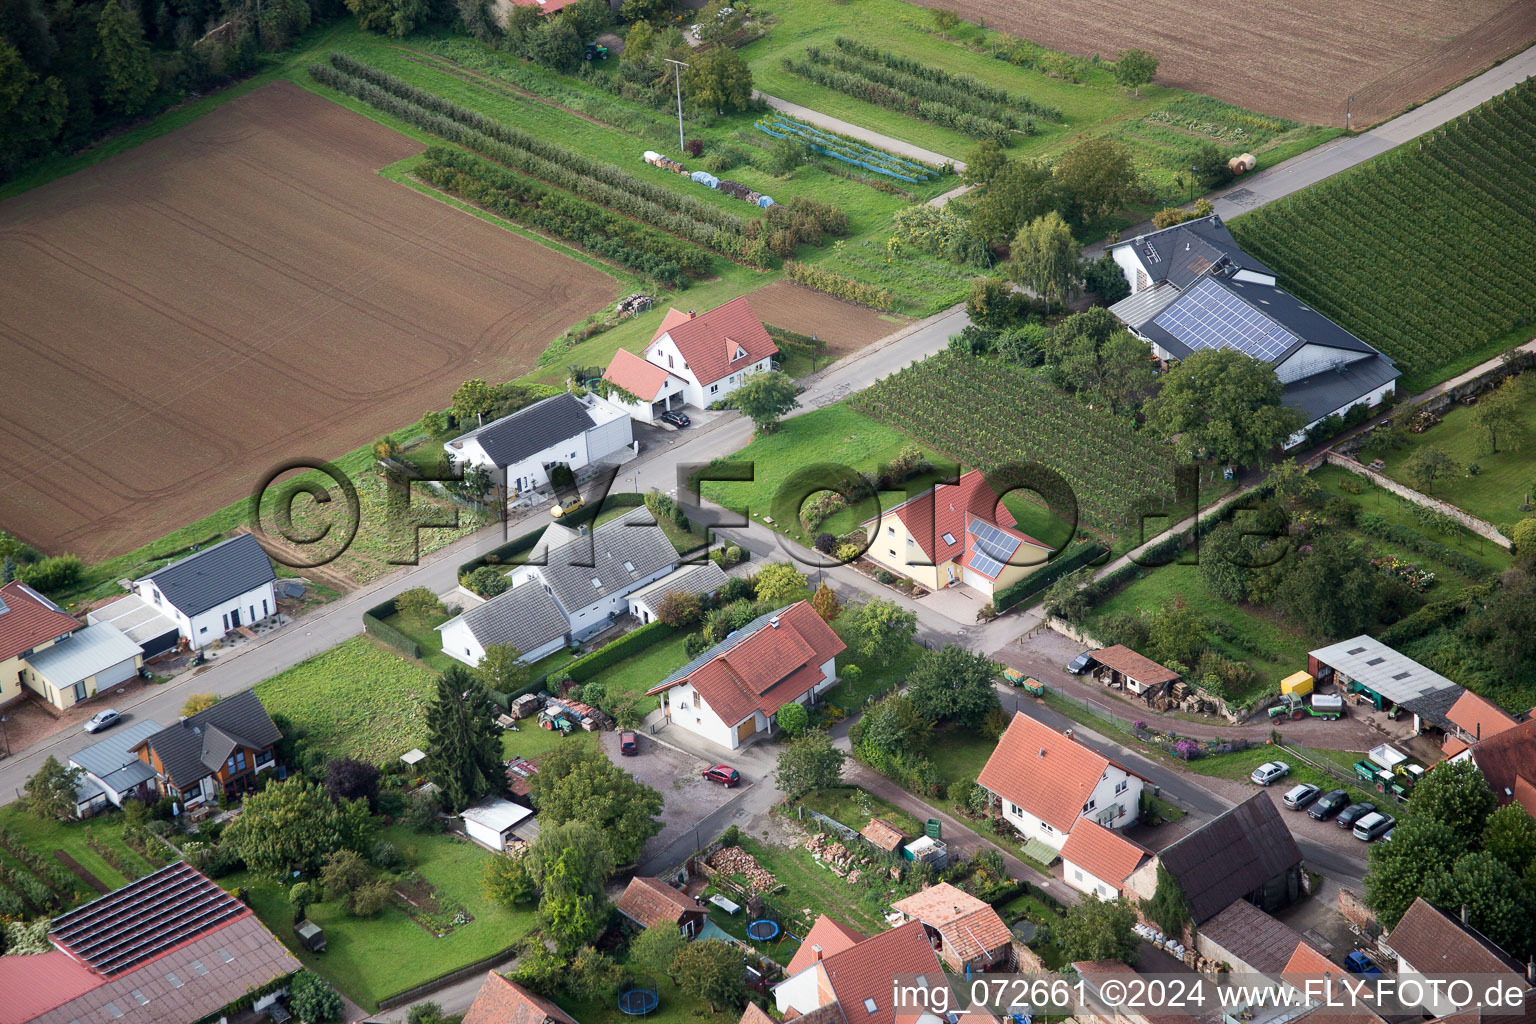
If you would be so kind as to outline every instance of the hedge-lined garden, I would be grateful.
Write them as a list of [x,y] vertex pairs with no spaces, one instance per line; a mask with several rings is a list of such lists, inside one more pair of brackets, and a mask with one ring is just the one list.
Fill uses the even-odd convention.
[[820,266],[796,261],[785,261],[784,270],[787,277],[794,282],[835,297],[883,311],[890,311],[895,305],[895,297],[890,290],[869,285],[825,269]]

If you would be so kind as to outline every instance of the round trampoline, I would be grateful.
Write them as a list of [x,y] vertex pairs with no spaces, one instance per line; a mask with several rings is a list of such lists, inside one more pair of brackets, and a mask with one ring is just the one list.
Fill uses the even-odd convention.
[[759,919],[751,922],[747,928],[747,936],[755,941],[768,942],[778,937],[780,929],[777,923],[768,919]]
[[618,994],[618,1009],[626,1015],[643,1016],[655,1011],[659,1004],[658,990],[655,982],[649,979],[628,981],[620,987]]

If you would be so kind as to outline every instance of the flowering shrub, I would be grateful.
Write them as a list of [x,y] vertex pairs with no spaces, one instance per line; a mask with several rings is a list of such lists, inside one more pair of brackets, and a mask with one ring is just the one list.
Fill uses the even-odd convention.
[[1436,574],[1420,566],[1402,559],[1394,555],[1388,555],[1371,561],[1385,576],[1402,580],[1416,593],[1423,593],[1432,586],[1436,578]]

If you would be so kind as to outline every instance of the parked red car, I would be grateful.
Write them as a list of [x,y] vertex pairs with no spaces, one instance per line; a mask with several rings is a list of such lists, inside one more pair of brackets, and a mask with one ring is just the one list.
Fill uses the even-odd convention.
[[637,754],[638,750],[636,734],[632,731],[622,731],[619,738],[621,755],[626,756],[632,756]]
[[701,775],[705,780],[718,783],[728,788],[734,787],[740,784],[741,778],[737,770],[727,765],[720,764],[704,770]]

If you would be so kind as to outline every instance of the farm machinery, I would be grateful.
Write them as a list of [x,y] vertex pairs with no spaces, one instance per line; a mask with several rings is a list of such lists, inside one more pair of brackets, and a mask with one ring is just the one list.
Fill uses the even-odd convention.
[[1338,720],[1344,713],[1342,697],[1336,694],[1313,694],[1310,705],[1303,696],[1293,693],[1285,693],[1281,695],[1280,703],[1270,708],[1267,714],[1271,720],[1286,718],[1298,720],[1309,715],[1329,720]]

